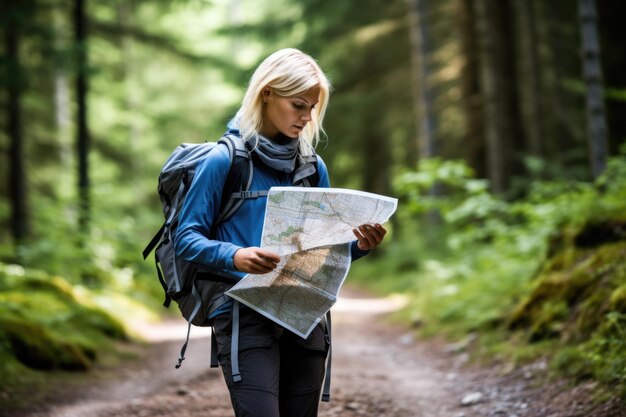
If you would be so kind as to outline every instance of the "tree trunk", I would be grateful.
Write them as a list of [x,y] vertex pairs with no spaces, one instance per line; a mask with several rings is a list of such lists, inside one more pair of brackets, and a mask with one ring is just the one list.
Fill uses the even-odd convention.
[[[11,205],[11,230],[16,249],[22,244],[28,233],[26,174],[24,167],[24,153],[21,116],[22,108],[22,96],[24,81],[20,65],[20,21],[23,11],[14,3],[10,2],[3,8],[6,15],[5,47],[7,70],[7,93],[6,100],[7,122],[7,135],[10,141],[9,154],[9,185]],[[19,250],[16,250],[16,257],[19,258]]]
[[[427,14],[429,9],[429,0],[407,0],[409,5],[409,25],[412,55],[414,97],[416,116],[416,132],[418,132],[418,138],[419,159],[430,158],[437,156],[440,150],[437,141],[437,121],[434,106],[434,92],[432,75],[434,71],[430,54],[432,50]],[[430,210],[425,217],[427,224],[438,225],[441,221],[438,211]],[[437,183],[427,193],[431,196],[441,195],[441,185]]]
[[436,118],[434,108],[434,96],[431,77],[433,71],[429,53],[431,49],[429,33],[426,15],[428,8],[428,0],[407,0],[409,7],[409,19],[412,50],[411,54],[414,78],[413,82],[416,114],[416,132],[419,132],[419,158],[429,158],[437,155],[438,151],[436,141]]
[[590,150],[591,170],[594,178],[598,177],[605,168],[607,153],[607,139],[608,133],[604,101],[603,80],[600,57],[600,47],[598,39],[597,17],[594,0],[580,0],[579,7],[581,26],[582,54],[583,64],[583,75],[586,91],[587,136]]
[[391,153],[391,148],[388,142],[380,139],[384,135],[378,135],[376,131],[372,131],[362,137],[363,143],[362,148],[363,152],[362,157],[363,158],[362,173],[363,182],[362,186],[365,191],[383,194],[390,194],[391,185],[390,177]]
[[[72,165],[72,150],[71,146],[72,142],[71,121],[71,89],[69,76],[65,68],[60,65],[56,65],[54,71],[54,102],[55,125],[57,132],[57,138],[59,145],[59,159],[64,173],[69,173]],[[60,10],[53,10],[52,15],[54,31],[54,41],[55,49],[59,51],[63,50],[66,46],[67,37],[69,29]]]
[[483,114],[482,95],[480,83],[479,48],[475,23],[476,19],[475,0],[458,0],[459,13],[457,23],[459,30],[460,47],[464,58],[464,63],[460,74],[461,102],[465,123],[464,141],[465,159],[479,178],[487,178],[485,147],[485,138]]
[[[626,91],[626,57],[623,51],[625,37],[623,27],[623,18],[626,14],[626,2],[617,0],[599,0],[595,2],[598,16],[597,21],[601,23],[598,26],[599,40],[602,50],[602,71],[604,85],[614,91]],[[614,94],[605,95],[606,117],[609,132],[608,139],[608,155],[617,154],[626,139],[626,100]]]
[[519,119],[519,107],[516,86],[517,74],[514,36],[511,26],[510,2],[502,0],[478,0],[476,6],[478,30],[480,42],[481,72],[481,87],[484,97],[484,110],[487,150],[488,176],[493,193],[502,193],[508,190],[511,176],[522,173],[521,156],[524,151],[523,135]]
[[[139,100],[137,96],[137,88],[133,78],[135,61],[134,40],[130,35],[126,34],[121,39],[121,50],[123,59],[122,66],[122,71],[124,83],[124,103],[127,114],[128,148],[130,155],[128,168],[129,179],[133,180],[139,196],[141,192],[139,188],[143,185],[135,179],[140,175],[142,167],[139,155],[139,143],[141,135],[141,127],[136,116],[139,105]],[[121,2],[117,8],[119,24],[124,28],[132,27],[134,12],[131,2]]]
[[541,82],[545,87],[542,108],[546,109],[543,116],[545,139],[543,146],[544,154],[553,166],[558,168],[563,166],[565,161],[561,149],[571,149],[575,148],[573,137],[571,133],[571,123],[568,123],[566,100],[561,82],[566,76],[564,69],[565,63],[561,54],[563,39],[557,32],[557,22],[563,21],[562,10],[563,5],[552,2],[547,4],[539,1],[536,3],[537,29],[538,42],[542,45],[540,59],[543,64],[542,78]]
[[520,54],[522,71],[520,73],[520,93],[525,123],[525,131],[528,141],[528,152],[531,156],[544,159],[542,124],[543,126],[541,99],[540,67],[538,53],[538,40],[534,9],[534,0],[525,0],[520,2],[514,2],[518,18],[520,38]]
[[90,140],[89,136],[87,116],[87,101],[88,87],[87,64],[87,21],[85,9],[85,0],[75,0],[74,5],[74,22],[75,40],[77,49],[76,64],[76,82],[77,120],[77,133],[76,140],[78,159],[78,185],[79,207],[79,226],[84,235],[89,232],[90,214],[89,166],[88,160]]

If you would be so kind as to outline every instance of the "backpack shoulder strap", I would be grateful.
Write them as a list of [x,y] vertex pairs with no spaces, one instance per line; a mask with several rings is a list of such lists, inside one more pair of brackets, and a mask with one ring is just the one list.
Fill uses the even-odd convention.
[[[260,190],[250,191],[253,177],[253,161],[252,152],[238,136],[229,132],[224,135],[218,142],[227,146],[231,157],[231,165],[223,189],[219,214],[213,225],[211,236],[214,237],[218,226],[232,216],[241,206],[246,199],[264,197],[268,195],[268,190]],[[311,187],[317,186],[319,182],[319,174],[317,170],[317,156],[314,152],[312,155],[298,156],[297,166],[292,179],[293,184]]]
[[317,170],[317,156],[314,152],[312,155],[298,156],[297,163],[297,167],[293,175],[292,181],[294,185],[301,185],[307,187],[316,187],[319,183],[319,174]]
[[225,134],[217,143],[227,146],[231,160],[230,167],[224,185],[219,213],[213,224],[211,235],[213,238],[218,226],[233,215],[239,208],[244,200],[232,197],[238,193],[247,192],[251,186],[253,173],[251,155],[243,142],[236,136],[229,134]]

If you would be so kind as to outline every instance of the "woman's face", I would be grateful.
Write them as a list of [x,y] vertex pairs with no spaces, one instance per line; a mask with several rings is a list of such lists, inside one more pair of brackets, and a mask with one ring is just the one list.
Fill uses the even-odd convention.
[[288,97],[279,96],[270,87],[266,87],[262,92],[265,105],[263,116],[263,125],[261,130],[261,134],[266,137],[272,139],[276,137],[281,133],[286,136],[294,139],[298,138],[300,133],[311,119],[311,114],[319,99],[320,92],[320,88],[316,86],[299,95]]

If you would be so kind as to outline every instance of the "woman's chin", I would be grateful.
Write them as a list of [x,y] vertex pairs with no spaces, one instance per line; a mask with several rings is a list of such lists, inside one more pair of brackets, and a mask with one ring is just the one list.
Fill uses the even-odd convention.
[[288,138],[293,140],[297,140],[299,137],[300,131],[294,129],[294,130],[287,132],[283,132],[283,135]]

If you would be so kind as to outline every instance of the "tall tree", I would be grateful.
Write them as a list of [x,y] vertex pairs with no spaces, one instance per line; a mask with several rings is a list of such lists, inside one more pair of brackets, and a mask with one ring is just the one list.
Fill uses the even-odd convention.
[[607,155],[607,137],[608,133],[604,100],[604,94],[603,79],[600,56],[600,45],[598,40],[597,15],[594,0],[580,0],[579,5],[583,66],[583,75],[586,91],[587,134],[590,151],[591,170],[594,178],[600,175],[605,167]]
[[[71,91],[70,80],[67,71],[67,66],[63,65],[56,65],[53,74],[54,82],[53,86],[55,125],[57,132],[57,140],[59,144],[59,158],[64,170],[69,171],[71,165],[72,155],[71,145],[72,141],[71,134],[72,119],[71,112]],[[53,42],[55,52],[61,62],[61,51],[65,51],[70,31],[69,23],[64,10],[59,10],[58,8],[51,11],[52,15],[54,41]]]
[[[135,42],[133,38],[126,33],[119,39],[122,56],[121,70],[124,88],[124,106],[127,112],[128,149],[130,156],[129,165],[128,167],[132,178],[140,173],[140,158],[136,157],[141,134],[141,129],[136,116],[139,105],[136,88],[133,77],[136,71],[134,71],[135,49]],[[122,28],[129,28],[133,26],[133,22],[134,12],[133,3],[129,1],[125,1],[120,3],[117,8],[118,20]],[[141,186],[138,182],[134,180],[136,187]]]
[[406,0],[393,0],[383,4],[376,0],[367,0],[361,3],[308,0],[302,2],[302,15],[306,16],[307,35],[299,46],[317,58],[322,66],[330,75],[334,91],[324,125],[330,137],[328,147],[318,147],[319,151],[329,167],[335,184],[384,193],[391,189],[390,181],[394,166],[394,156],[404,157],[407,153],[409,138],[414,142],[414,115],[411,94],[409,60],[410,56]]
[[88,78],[87,69],[88,65],[87,60],[87,19],[85,7],[85,0],[75,0],[73,17],[76,48],[76,92],[77,118],[76,122],[77,126],[76,139],[78,162],[78,184],[79,206],[79,222],[82,232],[87,232],[89,228],[90,210],[89,167],[88,161],[90,140],[88,127],[87,112]]
[[24,167],[24,146],[22,123],[22,98],[24,87],[24,74],[21,68],[20,55],[21,28],[24,27],[24,22],[28,20],[32,5],[28,2],[21,3],[15,2],[9,2],[3,5],[2,12],[5,27],[4,40],[4,45],[6,57],[6,93],[7,135],[10,141],[9,160],[10,169],[9,176],[9,184],[11,207],[11,224],[12,236],[17,247],[26,239],[28,231],[26,173]]
[[463,65],[460,72],[461,108],[464,117],[465,125],[463,141],[465,152],[465,158],[470,166],[475,170],[477,177],[482,178],[487,177],[486,160],[486,149],[484,132],[483,101],[480,83],[479,47],[476,24],[476,11],[475,0],[458,0],[458,7],[457,22],[461,52],[463,56]]
[[528,154],[540,158],[544,157],[542,130],[543,122],[542,118],[540,66],[538,52],[538,39],[535,13],[534,0],[526,0],[513,3],[518,20],[520,39],[520,71],[519,76],[521,101],[523,110],[525,132],[528,142]]
[[598,16],[598,23],[599,39],[602,50],[602,72],[604,83],[606,88],[605,101],[609,134],[609,154],[615,154],[626,140],[626,101],[624,97],[626,90],[626,54],[622,53],[624,44],[626,40],[626,32],[623,28],[623,17],[626,13],[626,2],[618,0],[597,0],[596,5]]
[[516,86],[517,75],[515,45],[513,29],[510,24],[513,17],[509,0],[477,0],[476,4],[478,31],[480,40],[481,72],[481,86],[484,96],[484,110],[487,150],[488,176],[493,192],[500,193],[507,191],[512,176],[522,174],[520,157],[524,150],[524,142],[519,117],[519,106]]
[[416,131],[419,137],[419,158],[429,158],[437,155],[436,131],[437,125],[434,104],[433,82],[431,78],[433,71],[432,60],[429,55],[432,49],[427,16],[429,8],[429,0],[407,0],[408,4],[409,27],[411,43],[411,60],[413,68],[413,87],[415,100],[416,122]]

